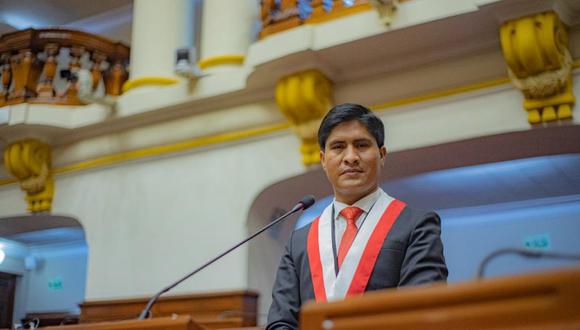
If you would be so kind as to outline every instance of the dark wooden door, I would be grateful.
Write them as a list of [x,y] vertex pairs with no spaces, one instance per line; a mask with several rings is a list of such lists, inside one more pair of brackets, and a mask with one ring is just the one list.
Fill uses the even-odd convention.
[[13,311],[15,291],[16,281],[16,275],[0,272],[0,328],[11,328],[12,324]]

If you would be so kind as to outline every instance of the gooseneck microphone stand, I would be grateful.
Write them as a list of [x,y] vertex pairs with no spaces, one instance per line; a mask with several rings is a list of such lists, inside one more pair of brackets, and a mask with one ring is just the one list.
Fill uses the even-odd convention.
[[169,291],[189,278],[207,267],[255,237],[286,218],[290,215],[301,210],[305,210],[315,203],[315,198],[311,195],[307,195],[289,211],[247,238],[243,240],[207,262],[170,285],[164,288],[151,298],[145,308],[141,313],[138,320],[145,320],[149,315],[152,307],[161,295]]

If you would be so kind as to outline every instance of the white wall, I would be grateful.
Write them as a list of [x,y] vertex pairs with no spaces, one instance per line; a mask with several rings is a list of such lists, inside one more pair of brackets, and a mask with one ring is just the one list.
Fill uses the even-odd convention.
[[[538,237],[547,243],[546,251],[580,255],[580,242],[577,237],[580,232],[580,223],[578,219],[580,212],[580,195],[571,195],[484,206],[443,210],[439,211],[442,221],[442,238],[444,243],[446,260],[449,271],[448,282],[468,281],[475,278],[479,264],[491,253],[501,248],[526,248],[525,241]],[[488,263],[484,274],[487,278],[563,267],[579,266],[580,262],[572,260],[527,258],[521,256],[508,254],[499,256]]]
[[[32,247],[30,256],[35,259],[36,267],[28,271],[26,275],[28,282],[26,313],[40,312],[66,312],[80,314],[80,309],[78,305],[84,301],[87,270],[87,246],[83,243],[63,245]],[[58,282],[63,285],[59,287],[51,286],[50,283],[56,284]]]
[[[84,300],[87,272],[87,249],[86,244],[80,242],[67,244],[54,244],[31,247],[18,242],[0,238],[0,245],[6,254],[6,259],[0,265],[0,272],[17,275],[13,316],[13,323],[18,323],[29,313],[42,312],[66,312],[79,314],[81,309],[77,306]],[[57,278],[61,280],[62,288],[58,289],[50,288],[48,284]]]
[[438,144],[506,132],[530,129],[531,125],[527,121],[527,113],[522,109],[522,94],[509,85],[505,85],[464,95],[460,95],[443,100],[398,108],[379,113],[385,124],[387,150],[396,151]]
[[5,260],[0,265],[0,272],[2,272],[17,275],[14,303],[13,316],[13,322],[19,322],[20,319],[26,315],[26,309],[28,286],[28,279],[26,276],[25,258],[30,254],[29,248],[25,245],[12,241],[0,238],[0,247],[6,254]]
[[[252,201],[260,190],[272,183],[302,171],[299,154],[293,151],[298,150],[298,141],[291,134],[283,134],[262,140],[248,141],[153,160],[149,160],[56,177],[57,192],[53,212],[73,215],[83,223],[90,251],[86,299],[134,296],[151,294],[246,236],[245,218]],[[246,288],[247,261],[246,250],[242,249],[176,288],[175,292],[207,291]]]
[[24,198],[25,194],[20,190],[18,184],[11,184],[13,185],[0,186],[0,212],[1,216],[9,216],[24,213],[28,206]]

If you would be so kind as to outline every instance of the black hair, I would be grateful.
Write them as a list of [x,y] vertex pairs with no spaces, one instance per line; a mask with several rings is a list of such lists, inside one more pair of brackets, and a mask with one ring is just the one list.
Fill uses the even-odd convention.
[[369,109],[361,105],[352,103],[345,103],[333,107],[325,116],[322,121],[318,131],[318,141],[320,148],[324,151],[326,142],[333,129],[338,125],[345,122],[356,120],[366,127],[368,131],[375,139],[379,148],[384,145],[384,126],[382,121]]

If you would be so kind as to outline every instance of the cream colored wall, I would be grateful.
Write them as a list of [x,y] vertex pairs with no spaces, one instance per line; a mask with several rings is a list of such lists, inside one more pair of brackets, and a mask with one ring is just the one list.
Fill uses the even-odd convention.
[[[288,133],[257,141],[247,141],[211,149],[69,175],[56,178],[57,194],[53,209],[54,213],[72,215],[81,221],[85,229],[89,250],[89,265],[86,299],[133,296],[151,294],[246,236],[245,219],[252,201],[260,190],[274,182],[302,171],[298,154],[287,151],[297,149],[297,142]],[[194,279],[177,288],[174,292],[209,291],[247,287],[247,256],[244,248],[221,262],[201,273]]]
[[0,187],[0,212],[2,216],[6,216],[24,213],[27,207],[27,204],[24,198],[24,193],[20,190],[18,185],[14,184],[3,186]]
[[[245,129],[257,126],[279,123],[284,120],[282,115],[278,110],[273,100],[249,104],[245,104],[209,111],[178,119],[140,127],[114,134],[108,134],[65,145],[55,150],[55,165],[69,164],[81,159],[89,159],[104,155],[156,145],[180,142],[185,140]],[[134,97],[134,106],[145,105],[147,101]]]
[[493,89],[476,92],[469,95],[461,95],[437,102],[426,103],[421,105],[413,105],[385,111],[380,115],[385,123],[387,145],[391,151],[396,151],[449,142],[475,137],[532,128],[527,121],[527,114],[521,107],[521,94],[508,85]]

